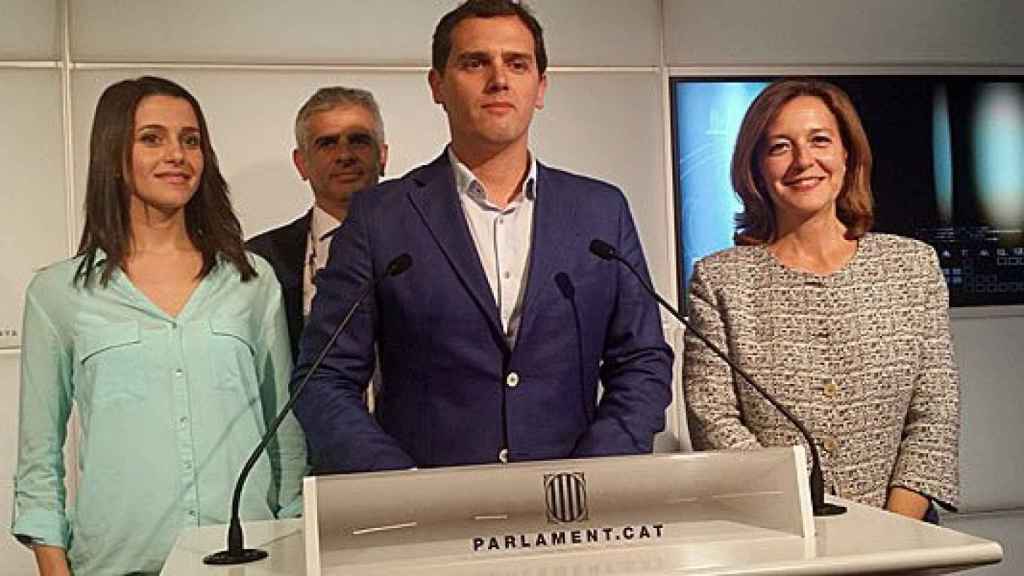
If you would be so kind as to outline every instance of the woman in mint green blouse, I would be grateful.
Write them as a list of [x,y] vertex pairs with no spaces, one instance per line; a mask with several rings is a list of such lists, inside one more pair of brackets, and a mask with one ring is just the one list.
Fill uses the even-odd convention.
[[[24,320],[18,457],[13,534],[33,549],[42,575],[75,573],[93,575],[158,572],[181,530],[228,520],[233,479],[287,397],[291,359],[279,287],[269,264],[243,250],[240,225],[232,210],[201,109],[194,97],[176,83],[149,76],[108,86],[97,106],[91,137],[85,224],[77,256],[39,271],[27,289]],[[297,515],[301,510],[300,482],[306,466],[304,439],[295,420],[289,417],[250,477],[241,500],[243,521]],[[77,486],[73,505],[68,506],[64,487],[66,427],[73,408],[78,412]]]

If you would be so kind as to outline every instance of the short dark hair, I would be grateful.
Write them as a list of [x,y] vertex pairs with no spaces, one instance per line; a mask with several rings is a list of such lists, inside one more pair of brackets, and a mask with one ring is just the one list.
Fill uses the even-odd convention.
[[443,16],[435,28],[432,45],[432,68],[443,75],[452,47],[452,32],[459,23],[468,18],[490,18],[504,16],[516,16],[530,31],[533,37],[536,64],[540,75],[545,73],[547,66],[547,58],[542,27],[528,6],[516,0],[468,0]]
[[222,257],[235,266],[244,282],[257,275],[245,252],[240,224],[230,204],[228,186],[220,171],[204,116],[197,100],[183,87],[169,80],[150,75],[118,82],[108,87],[102,94],[96,107],[90,141],[90,153],[85,204],[85,222],[77,253],[82,259],[74,279],[88,285],[92,279],[99,249],[105,254],[100,282],[105,286],[115,270],[122,268],[131,248],[130,196],[133,183],[131,154],[134,138],[136,109],[146,97],[159,95],[182,99],[188,102],[196,116],[199,127],[204,166],[196,192],[185,207],[185,222],[189,238],[202,255],[203,265],[199,275],[204,278],[217,264],[218,258]]
[[748,245],[771,243],[776,236],[775,208],[760,172],[759,161],[764,151],[766,130],[784,105],[801,95],[819,98],[836,118],[842,143],[847,153],[846,170],[843,186],[836,201],[837,217],[847,228],[846,237],[851,240],[860,238],[871,228],[873,221],[873,204],[870,179],[872,166],[872,155],[869,142],[859,117],[848,95],[836,85],[817,79],[787,79],[774,82],[758,95],[747,111],[741,125],[732,157],[731,174],[732,185],[743,204],[743,212],[736,217],[735,243]]

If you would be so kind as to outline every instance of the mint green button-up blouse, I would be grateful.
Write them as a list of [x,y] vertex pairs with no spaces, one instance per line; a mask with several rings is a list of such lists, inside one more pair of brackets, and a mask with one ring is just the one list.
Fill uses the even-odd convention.
[[[234,267],[223,260],[201,281],[177,318],[167,315],[137,290],[123,273],[116,272],[107,286],[75,287],[73,280],[80,258],[57,263],[37,273],[26,293],[21,366],[19,444],[12,532],[22,540],[66,548],[73,572],[92,575],[158,571],[183,528],[228,521],[231,494],[241,467],[287,398],[291,364],[288,336],[277,279],[267,262],[252,256],[259,277],[243,283]],[[297,422],[290,416],[248,479],[240,506],[243,521],[298,515],[301,510],[301,479],[306,469],[305,442]],[[67,422],[76,407],[81,431],[77,457],[78,485],[73,504],[66,502],[64,446]]]

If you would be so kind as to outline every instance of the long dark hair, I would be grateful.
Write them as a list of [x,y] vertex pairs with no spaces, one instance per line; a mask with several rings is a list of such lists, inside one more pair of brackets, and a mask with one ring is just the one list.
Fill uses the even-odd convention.
[[[203,265],[198,277],[205,277],[217,264],[218,257],[222,257],[235,266],[244,282],[256,277],[256,271],[245,254],[241,226],[231,206],[228,186],[220,171],[204,116],[197,100],[184,87],[163,78],[144,76],[118,82],[108,87],[101,96],[97,105],[90,140],[90,155],[85,204],[86,219],[77,254],[83,258],[76,272],[75,281],[88,284],[94,279],[93,272],[98,263],[103,266],[99,282],[105,287],[115,270],[123,267],[131,245],[131,227],[129,210],[132,181],[131,162],[135,113],[140,102],[148,96],[162,95],[186,100],[191,106],[199,125],[204,166],[196,192],[185,207],[185,223],[189,238],[202,255]],[[105,261],[97,263],[97,253],[101,249],[105,255]]]

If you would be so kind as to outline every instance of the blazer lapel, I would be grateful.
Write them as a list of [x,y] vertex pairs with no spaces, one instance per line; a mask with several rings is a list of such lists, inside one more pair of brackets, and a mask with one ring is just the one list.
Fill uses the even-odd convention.
[[568,263],[573,261],[578,255],[565,253],[568,248],[577,244],[571,241],[576,233],[574,224],[576,220],[575,209],[569,200],[570,196],[559,192],[550,181],[548,169],[538,162],[536,189],[536,204],[534,208],[529,267],[518,340],[521,341],[529,331],[537,309],[537,302],[542,296],[544,288],[554,286],[554,276],[560,272],[568,272]]
[[289,273],[289,288],[298,290],[301,295],[303,277],[306,261],[306,255],[312,211],[311,208],[306,214],[285,229],[285,234],[280,245],[282,256],[283,264]]
[[282,230],[279,243],[280,257],[277,264],[293,356],[297,358],[298,344],[304,321],[303,308],[304,275],[305,271],[307,243],[311,221],[312,208],[306,214]]
[[444,152],[440,157],[412,177],[418,187],[409,194],[411,202],[424,221],[426,226],[467,290],[485,315],[492,327],[504,342],[497,306],[482,266],[462,211],[455,183],[454,174]]

